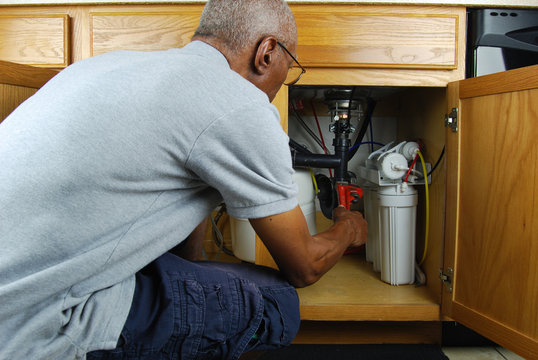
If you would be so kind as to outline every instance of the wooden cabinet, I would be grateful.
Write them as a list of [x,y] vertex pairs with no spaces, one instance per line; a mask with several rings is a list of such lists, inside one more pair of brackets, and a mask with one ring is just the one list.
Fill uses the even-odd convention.
[[[432,321],[450,318],[462,323],[507,348],[529,359],[538,359],[538,217],[536,213],[538,186],[538,65],[530,67],[450,83],[447,88],[404,88],[389,100],[395,103],[401,120],[399,132],[405,139],[414,136],[424,140],[428,150],[436,143],[446,144],[446,163],[432,181],[431,215],[435,224],[431,228],[427,262],[423,265],[428,279],[427,287],[402,286],[396,287],[384,284],[360,255],[347,255],[315,285],[299,290],[303,320],[327,321],[331,327],[334,321],[408,321],[413,320]],[[456,126],[444,127],[443,114],[449,114]],[[417,236],[417,244],[421,247],[421,239]],[[444,282],[440,280],[441,269]]]
[[[432,178],[430,243],[424,268],[428,281],[426,286],[391,286],[382,282],[360,255],[348,255],[317,283],[299,291],[304,322],[297,342],[440,342],[440,322],[446,319],[457,320],[528,358],[538,358],[538,264],[536,198],[538,187],[537,158],[538,66],[464,81],[465,13],[464,7],[325,4],[291,4],[298,26],[298,58],[308,69],[297,86],[384,86],[405,89],[389,101],[400,117],[399,136],[419,137],[425,141],[432,163],[446,144],[446,160]],[[185,45],[194,32],[202,9],[200,4],[125,5],[101,5],[4,7],[0,21],[0,59],[59,68],[87,57],[118,49],[137,50],[158,50]],[[281,113],[282,126],[288,128],[288,88],[283,87],[274,102]],[[256,263],[275,266],[269,254],[258,239],[256,250]],[[444,127],[444,116],[458,108],[458,132]],[[445,285],[439,277],[440,269],[449,276],[450,285]],[[29,29],[35,29],[33,37],[27,40]],[[0,66],[0,77],[4,79],[5,68]]]
[[[302,84],[342,84],[342,77],[349,84],[411,86],[444,86],[450,81],[464,78],[465,18],[465,7],[413,6],[385,6],[333,4],[292,4],[291,8],[297,18],[298,30],[298,58],[310,69]],[[115,50],[160,50],[184,45],[189,41],[196,27],[203,8],[203,4],[102,5],[54,6],[3,6],[0,18],[0,60],[51,67],[60,68],[84,58]]]

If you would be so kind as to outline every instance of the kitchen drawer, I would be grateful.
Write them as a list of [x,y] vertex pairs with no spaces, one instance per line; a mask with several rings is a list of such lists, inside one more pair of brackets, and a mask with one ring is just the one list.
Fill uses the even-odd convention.
[[69,28],[69,16],[65,14],[59,14],[57,15],[0,15],[0,60],[44,67],[62,68],[67,66],[70,58],[70,50],[69,41],[70,37]]
[[130,12],[90,13],[90,54],[94,56],[115,50],[138,50],[143,51],[162,50],[184,46],[189,42],[198,24],[201,13],[201,8],[189,9],[183,11],[171,12]]
[[297,52],[301,63],[306,67],[343,68],[363,68],[438,69],[452,70],[458,68],[458,34],[460,27],[462,12],[439,11],[436,13],[429,8],[364,7],[356,6],[334,6],[328,11],[319,6],[297,6],[292,7],[299,30]]

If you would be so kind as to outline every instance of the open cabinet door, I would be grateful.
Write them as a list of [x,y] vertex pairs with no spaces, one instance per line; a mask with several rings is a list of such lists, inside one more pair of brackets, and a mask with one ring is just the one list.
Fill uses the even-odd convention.
[[443,276],[446,280],[443,292],[442,310],[444,314],[528,359],[538,359],[538,65],[460,81],[448,85],[448,122],[455,123],[457,107],[457,127],[447,127],[447,198],[444,263]]
[[57,70],[49,69],[44,69],[28,65],[13,63],[0,60],[0,123],[21,103],[36,92],[36,91],[59,72]]

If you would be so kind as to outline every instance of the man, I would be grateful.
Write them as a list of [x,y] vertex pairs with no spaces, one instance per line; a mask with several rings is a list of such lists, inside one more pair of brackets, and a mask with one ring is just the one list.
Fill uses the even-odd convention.
[[[299,325],[298,300],[293,286],[305,286],[316,281],[337,262],[347,247],[364,244],[367,225],[360,214],[336,208],[334,226],[325,232],[311,237],[297,201],[287,137],[280,127],[278,111],[270,104],[293,65],[297,38],[294,18],[284,0],[209,0],[192,42],[183,48],[159,52],[115,52],[81,61],[64,70],[11,114],[0,126],[0,231],[2,238],[0,257],[0,359],[120,359],[215,358],[236,359],[245,351],[274,348],[291,343]],[[167,252],[185,239],[183,250],[198,249],[203,221],[223,199],[231,216],[248,218],[280,267],[280,273],[254,266],[188,261]]]

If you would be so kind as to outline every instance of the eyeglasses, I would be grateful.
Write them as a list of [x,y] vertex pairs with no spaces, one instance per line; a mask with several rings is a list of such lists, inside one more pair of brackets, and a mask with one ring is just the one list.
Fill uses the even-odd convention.
[[277,41],[277,43],[294,61],[298,67],[293,67],[288,70],[288,74],[284,83],[284,85],[289,86],[291,86],[298,82],[301,77],[306,71],[306,70],[291,53],[282,43]]

